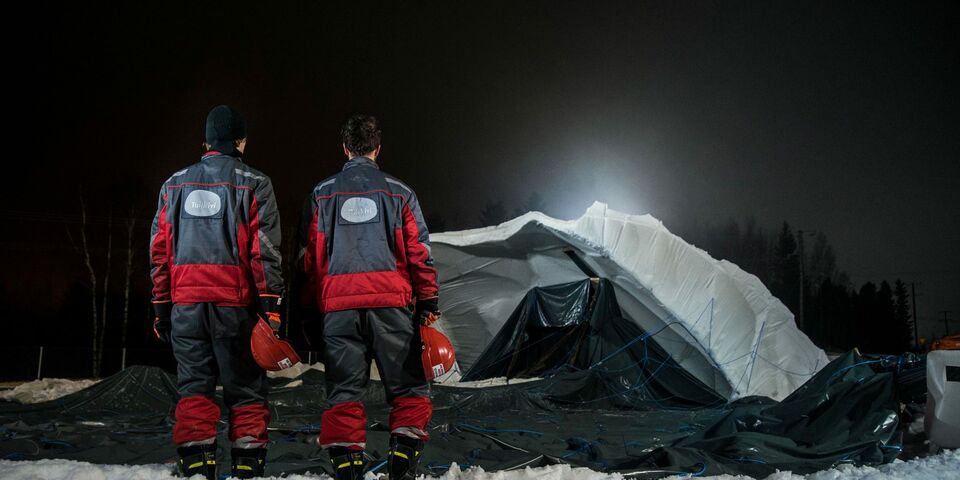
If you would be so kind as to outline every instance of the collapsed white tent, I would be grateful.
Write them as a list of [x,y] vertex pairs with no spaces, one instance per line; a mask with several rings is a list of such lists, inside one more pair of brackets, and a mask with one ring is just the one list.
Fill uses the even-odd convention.
[[717,260],[668,231],[661,222],[649,215],[630,215],[611,210],[605,204],[595,203],[578,219],[564,222],[534,211],[494,227],[430,235],[440,280],[443,321],[436,324],[454,343],[461,367],[468,370],[530,289],[586,279],[587,275],[572,257],[578,257],[587,268],[613,283],[623,314],[645,330],[687,371],[728,399],[760,394],[780,401],[828,363],[827,355],[797,329],[792,313],[755,277],[729,261]]

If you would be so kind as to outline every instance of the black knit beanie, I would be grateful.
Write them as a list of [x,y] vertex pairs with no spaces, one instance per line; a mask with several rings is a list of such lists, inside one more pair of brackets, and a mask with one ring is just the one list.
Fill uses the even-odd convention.
[[246,138],[246,124],[241,114],[229,106],[221,105],[212,109],[207,116],[205,133],[206,143],[210,146],[211,150],[217,151],[225,154],[236,155],[234,141],[241,139]]

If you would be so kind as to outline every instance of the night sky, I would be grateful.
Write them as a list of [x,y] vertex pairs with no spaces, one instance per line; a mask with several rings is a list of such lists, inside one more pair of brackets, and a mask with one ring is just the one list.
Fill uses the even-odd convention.
[[[134,214],[143,229],[154,213],[159,186],[172,172],[199,159],[206,111],[218,104],[231,104],[248,118],[248,163],[272,176],[287,231],[294,226],[302,199],[313,184],[341,168],[339,126],[351,112],[375,113],[384,123],[382,167],[412,185],[427,212],[442,215],[451,229],[471,227],[485,202],[502,198],[511,213],[535,190],[543,196],[549,215],[575,219],[596,199],[630,213],[651,213],[672,227],[755,217],[769,233],[786,219],[794,228],[823,232],[837,250],[838,264],[856,282],[901,279],[918,282],[921,334],[942,333],[942,309],[960,319],[960,69],[960,17],[956,3],[889,2],[511,2],[470,8],[448,4],[373,6],[319,2],[164,3],[160,6],[34,3],[19,19],[23,31],[7,41],[7,175],[15,180],[1,209],[5,299],[49,309],[85,271],[71,244],[77,231],[81,187],[94,221]],[[142,250],[140,282],[146,283],[146,230],[136,237]]]

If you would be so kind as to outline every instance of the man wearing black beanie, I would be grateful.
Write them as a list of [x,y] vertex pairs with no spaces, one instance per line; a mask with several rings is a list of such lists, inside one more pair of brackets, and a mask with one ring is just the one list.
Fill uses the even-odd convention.
[[268,386],[265,373],[253,359],[250,347],[251,333],[260,315],[277,333],[281,325],[279,310],[284,287],[281,274],[280,235],[281,229],[272,184],[267,176],[241,161],[246,144],[246,125],[240,113],[223,104],[211,110],[206,120],[206,152],[198,162],[173,174],[161,187],[158,210],[152,225],[150,244],[155,333],[162,342],[171,343],[178,366],[178,400],[173,438],[178,451],[181,476],[200,474],[211,480],[217,478],[216,439],[220,408],[214,400],[218,381],[223,385],[223,402],[229,409],[229,438],[232,444],[232,476],[239,478],[263,477],[270,416],[266,401]]
[[205,146],[207,150],[221,152],[236,157],[241,157],[245,146],[246,132],[246,124],[240,113],[225,105],[221,105],[212,109],[208,114],[205,132],[206,139]]

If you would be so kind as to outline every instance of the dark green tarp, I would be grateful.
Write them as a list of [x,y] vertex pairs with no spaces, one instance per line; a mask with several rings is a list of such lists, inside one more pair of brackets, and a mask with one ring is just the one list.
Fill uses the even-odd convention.
[[[464,374],[463,380],[468,381],[499,377],[528,377],[549,376],[561,371],[595,370],[602,373],[591,380],[631,386],[631,388],[603,403],[640,408],[661,407],[694,407],[715,406],[725,403],[725,399],[676,363],[657,342],[652,334],[646,332],[634,322],[624,317],[617,301],[613,285],[606,278],[531,289],[468,372]],[[574,403],[580,400],[573,393],[568,400]],[[588,399],[596,408],[598,399]]]
[[[729,403],[678,365],[655,341],[654,336],[622,316],[611,284],[599,279],[531,290],[467,376],[471,378],[538,375],[543,379],[491,387],[433,386],[434,414],[428,429],[433,438],[423,456],[422,473],[442,474],[454,461],[463,467],[478,465],[489,471],[561,463],[641,477],[656,477],[679,473],[767,475],[779,469],[808,474],[840,463],[875,464],[892,461],[900,452],[898,428],[898,387],[910,386],[912,397],[920,394],[916,382],[887,360],[864,359],[852,351],[836,359],[781,403],[764,397],[745,398]],[[132,367],[83,391],[53,401],[32,405],[0,403],[0,457],[7,459],[65,458],[100,463],[139,464],[173,462],[171,431],[176,394],[174,378],[158,368]],[[323,372],[311,369],[296,380],[273,379],[270,400],[272,418],[267,472],[328,472],[327,458],[314,446],[322,413],[327,407]],[[379,382],[372,382],[364,397],[369,421],[367,445],[372,467],[381,469],[388,438],[388,411]],[[220,424],[221,445],[226,445],[224,417]]]
[[[677,472],[710,474],[735,473],[763,476],[781,468],[800,473],[823,469],[842,462],[873,464],[892,461],[899,453],[894,374],[876,372],[853,352],[836,359],[798,391],[780,403],[764,398],[747,398],[715,408],[633,408],[630,386],[612,384],[596,369],[561,373],[544,380],[479,389],[450,387],[434,387],[435,415],[429,429],[433,437],[422,462],[424,473],[441,474],[452,462],[495,470],[562,462],[601,470],[656,476]],[[176,397],[173,378],[159,369],[134,366],[83,391],[52,401],[34,405],[0,404],[0,457],[8,459],[64,458],[94,462],[134,464],[168,462],[173,458],[170,431]],[[312,370],[301,376],[296,386],[284,387],[289,380],[275,381],[271,397],[272,423],[268,473],[327,471],[326,459],[313,444],[325,406],[322,372]],[[383,458],[389,433],[385,424],[388,414],[379,383],[373,382],[365,397],[369,420],[368,452],[375,468]]]

